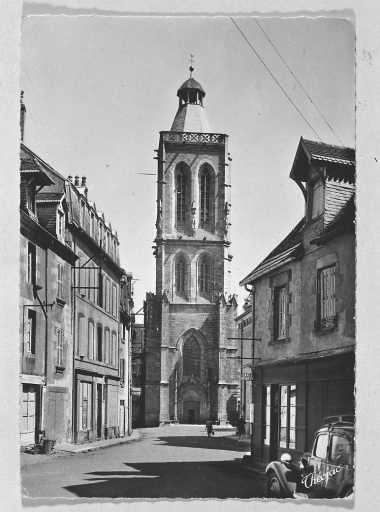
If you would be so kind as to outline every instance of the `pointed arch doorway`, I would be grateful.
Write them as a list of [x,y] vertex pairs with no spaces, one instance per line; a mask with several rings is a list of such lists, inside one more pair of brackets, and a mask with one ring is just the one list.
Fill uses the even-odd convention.
[[198,401],[192,400],[188,400],[183,403],[183,419],[184,423],[195,424],[199,423],[200,421],[200,402]]

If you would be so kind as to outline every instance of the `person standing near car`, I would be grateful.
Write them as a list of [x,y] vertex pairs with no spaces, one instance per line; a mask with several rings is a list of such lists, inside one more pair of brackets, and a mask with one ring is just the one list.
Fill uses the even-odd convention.
[[244,438],[245,430],[245,420],[243,416],[242,416],[238,419],[237,424],[237,432],[239,437],[238,440],[240,440]]
[[205,431],[206,429],[207,431],[208,437],[210,437],[213,432],[213,425],[211,420],[210,420],[206,421]]

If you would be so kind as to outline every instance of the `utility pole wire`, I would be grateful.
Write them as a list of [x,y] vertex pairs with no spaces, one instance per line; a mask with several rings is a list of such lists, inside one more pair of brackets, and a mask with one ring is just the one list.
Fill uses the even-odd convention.
[[259,23],[256,18],[254,18],[257,24],[264,34],[280,58],[294,78],[297,82],[308,98],[318,112],[321,116],[327,125],[343,147],[345,147],[339,137],[332,128],[318,108],[312,100],[307,92],[294,74],[288,65],[278,51],[272,42],[269,37]]
[[281,85],[267,66],[253,47],[244,34],[233,19],[234,18],[230,17],[231,20],[239,31],[248,44],[254,52],[260,61],[264,66],[278,85],[289,100],[307,124],[315,134],[321,142],[323,142],[321,138],[313,128],[307,120],[302,113],[297,107],[286,92]]

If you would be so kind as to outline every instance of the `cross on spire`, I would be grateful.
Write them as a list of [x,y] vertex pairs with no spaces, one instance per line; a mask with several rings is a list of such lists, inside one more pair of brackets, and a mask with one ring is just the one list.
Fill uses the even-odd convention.
[[194,55],[190,54],[191,56],[190,60],[189,60],[191,64],[190,69],[189,67],[190,73],[190,77],[192,77],[192,72],[194,71],[193,64],[195,61],[193,59]]

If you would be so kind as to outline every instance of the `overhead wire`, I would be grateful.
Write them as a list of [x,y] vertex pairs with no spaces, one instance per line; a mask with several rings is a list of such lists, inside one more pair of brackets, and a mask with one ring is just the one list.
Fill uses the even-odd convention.
[[339,137],[333,129],[320,111],[311,98],[298,79],[285,61],[269,37],[259,23],[257,19],[258,18],[254,18],[257,24],[267,39],[278,55],[289,71],[301,88],[315,108],[323,119],[331,131],[339,141],[342,146],[344,147],[344,145]]
[[322,142],[321,138],[311,125],[309,122],[298,108],[290,97],[273,74],[260,56],[249,41],[232,17],[230,17],[231,20],[239,31],[247,43],[253,51],[257,57],[267,70],[277,84],[291,103],[307,124],[317,137]]

